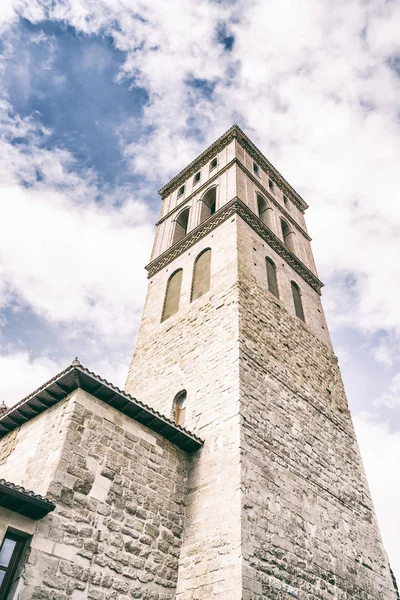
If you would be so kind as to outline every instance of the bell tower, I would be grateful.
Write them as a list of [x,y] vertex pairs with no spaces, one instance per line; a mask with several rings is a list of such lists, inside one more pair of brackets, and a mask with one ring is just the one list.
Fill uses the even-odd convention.
[[135,352],[128,373],[126,391],[198,434],[206,443],[192,458],[186,495],[184,540],[179,558],[178,600],[289,600],[396,600],[396,594],[370,496],[336,358],[331,343],[321,303],[321,283],[317,275],[304,218],[306,203],[238,127],[234,126],[159,191],[163,201],[150,263],[148,292]]

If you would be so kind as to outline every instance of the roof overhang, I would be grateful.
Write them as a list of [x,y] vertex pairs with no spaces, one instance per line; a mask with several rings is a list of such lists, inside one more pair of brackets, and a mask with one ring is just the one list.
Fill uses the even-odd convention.
[[203,443],[201,439],[184,428],[177,425],[171,420],[118,388],[82,366],[78,361],[74,361],[70,366],[27,397],[12,407],[0,417],[0,438],[56,404],[77,389],[82,389],[103,402],[159,434],[186,452],[191,453],[199,449]]
[[16,485],[3,479],[0,479],[0,506],[34,520],[39,520],[55,509],[55,505],[47,499],[39,495],[27,490],[21,486]]

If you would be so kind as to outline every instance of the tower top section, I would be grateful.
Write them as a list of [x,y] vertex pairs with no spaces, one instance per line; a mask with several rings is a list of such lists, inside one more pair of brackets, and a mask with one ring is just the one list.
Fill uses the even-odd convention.
[[203,166],[212,160],[215,155],[226,147],[232,140],[236,139],[240,144],[268,176],[285,194],[297,207],[303,213],[309,206],[298,193],[286,180],[242,130],[235,124],[197,157],[186,167],[181,171],[159,190],[159,194],[164,199],[182,185],[187,179],[193,175]]

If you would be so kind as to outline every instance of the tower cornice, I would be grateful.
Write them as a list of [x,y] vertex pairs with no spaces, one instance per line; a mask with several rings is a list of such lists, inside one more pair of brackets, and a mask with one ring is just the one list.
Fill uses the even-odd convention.
[[323,284],[315,274],[310,271],[298,257],[286,247],[284,243],[251,211],[237,196],[228,203],[222,207],[203,223],[194,229],[179,241],[146,266],[149,278],[157,273],[173,260],[179,256],[210,232],[233,215],[237,214],[269,245],[291,266],[296,273],[300,275],[307,284],[320,295]]
[[163,199],[172,193],[179,187],[192,175],[211,160],[214,156],[229,144],[232,140],[236,139],[269,177],[285,194],[297,207],[303,213],[309,207],[303,199],[270,162],[257,147],[240,128],[239,126],[235,124],[202,153],[158,191]]

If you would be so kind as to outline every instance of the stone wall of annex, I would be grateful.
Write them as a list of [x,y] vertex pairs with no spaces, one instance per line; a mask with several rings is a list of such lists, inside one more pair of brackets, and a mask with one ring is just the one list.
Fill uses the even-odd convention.
[[[305,308],[306,324],[296,317],[290,307],[290,288],[280,285],[280,301],[268,292],[260,277],[255,274],[254,255],[260,256],[256,235],[245,223],[239,221],[240,357],[240,395],[242,422],[242,488],[243,600],[286,600],[290,597],[311,600],[395,600],[395,595],[385,552],[383,548],[345,396],[337,360],[323,335],[313,335],[321,326],[320,299],[310,288]],[[304,300],[307,283],[301,286]]]
[[[56,510],[37,523],[20,517],[17,528],[33,535],[28,558],[19,581],[18,600],[125,600],[129,598],[148,600],[169,600],[175,597],[179,555],[183,536],[184,501],[188,464],[187,455],[162,437],[81,390],[77,390],[68,398],[21,427],[18,433],[19,443],[0,469],[0,476],[47,495],[56,505]],[[0,515],[0,528],[5,529],[12,517],[4,510]],[[32,437],[35,442],[33,451],[29,454],[25,441]],[[35,479],[24,462],[28,462],[36,472]],[[46,472],[51,463],[51,478]],[[19,471],[21,476],[11,477]]]

